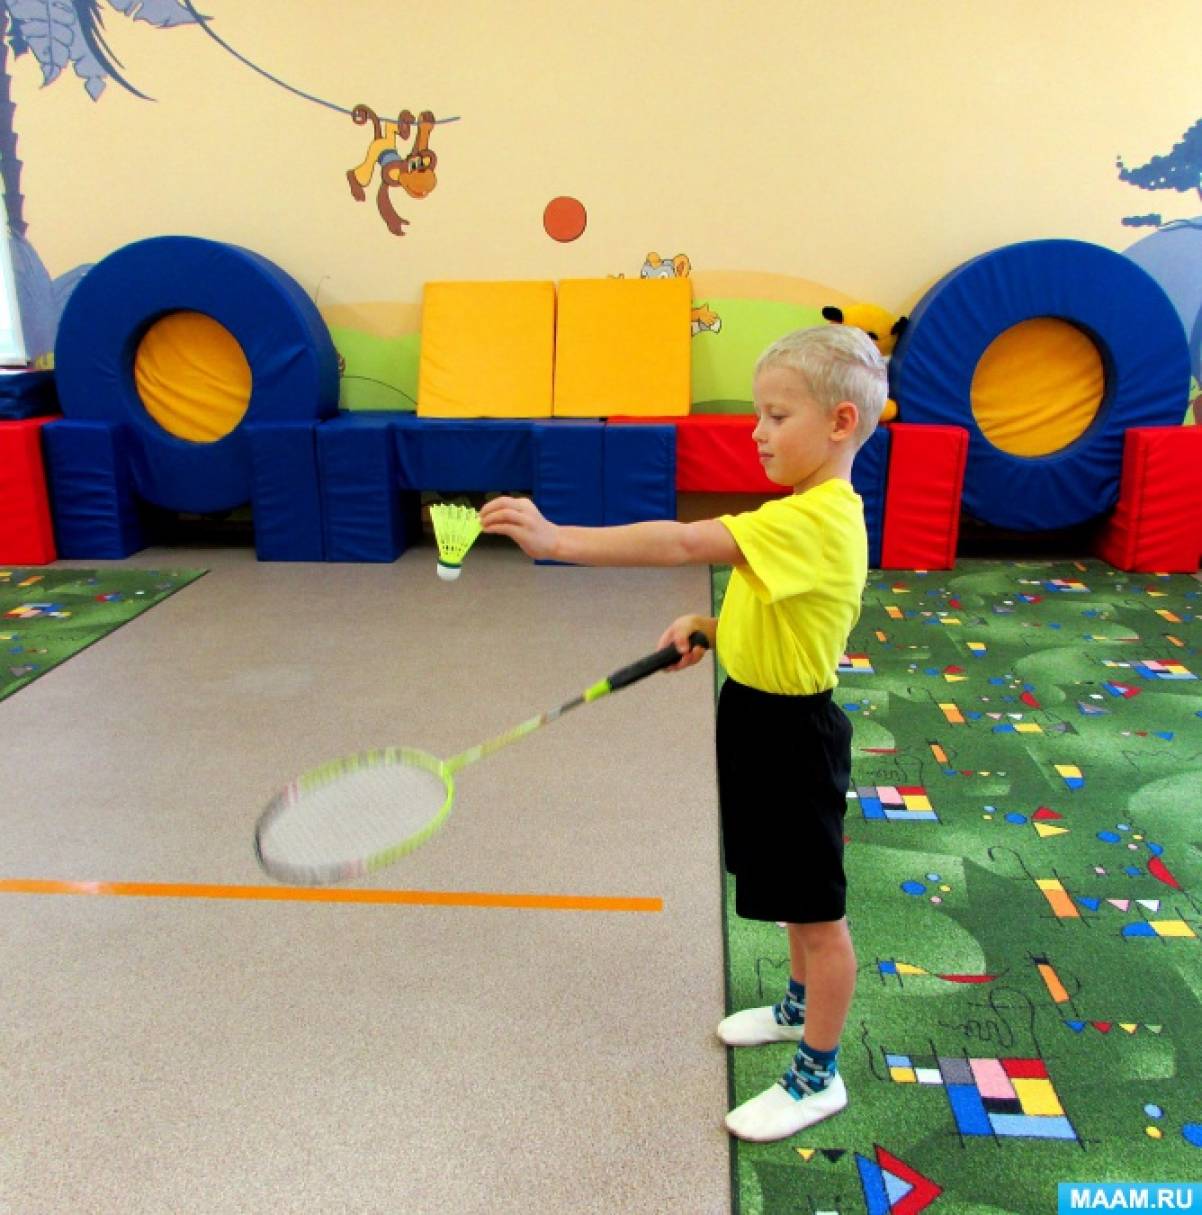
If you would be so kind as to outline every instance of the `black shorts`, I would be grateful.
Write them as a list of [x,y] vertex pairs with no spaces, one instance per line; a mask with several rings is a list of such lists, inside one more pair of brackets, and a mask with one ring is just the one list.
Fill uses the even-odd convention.
[[721,689],[717,711],[717,765],[725,867],[735,878],[737,915],[748,919],[800,923],[836,921],[845,915],[846,881],[843,864],[843,830],[851,763],[852,724],[827,691],[810,696],[777,695],[753,689],[728,678]]

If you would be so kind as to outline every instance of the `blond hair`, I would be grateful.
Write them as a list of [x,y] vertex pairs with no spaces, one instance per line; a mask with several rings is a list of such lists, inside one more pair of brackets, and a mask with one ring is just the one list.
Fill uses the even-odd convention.
[[856,405],[859,416],[856,431],[857,450],[867,440],[877,425],[888,394],[887,365],[874,343],[862,330],[842,324],[824,324],[815,327],[797,330],[777,340],[763,352],[756,365],[755,375],[770,367],[786,367],[800,376],[809,394],[819,406],[829,411],[845,400]]

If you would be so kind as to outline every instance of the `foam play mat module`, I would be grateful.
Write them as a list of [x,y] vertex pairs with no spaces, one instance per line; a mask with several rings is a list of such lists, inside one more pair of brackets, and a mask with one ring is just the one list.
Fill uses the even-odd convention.
[[[853,771],[845,822],[850,921],[858,957],[858,986],[839,1057],[851,1101],[845,1112],[784,1142],[733,1146],[736,1210],[748,1214],[934,1212],[950,1215],[1023,1215],[1056,1210],[1058,1182],[1155,1182],[1202,1177],[1202,753],[1202,585],[1191,577],[1124,573],[1096,560],[1021,562],[962,560],[953,572],[870,572],[861,619],[851,638],[834,695],[854,724]],[[777,925],[739,920],[727,893],[729,1003],[736,1008],[775,1002],[788,979],[787,938]],[[740,1103],[773,1083],[790,1062],[791,1048],[784,1044],[732,1052],[732,1100]]]
[[205,570],[60,569],[0,567],[0,701],[204,575]]

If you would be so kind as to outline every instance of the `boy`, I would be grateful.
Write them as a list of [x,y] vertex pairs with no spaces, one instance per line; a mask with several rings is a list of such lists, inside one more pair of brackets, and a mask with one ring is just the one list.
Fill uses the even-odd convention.
[[483,531],[510,536],[529,556],[587,565],[728,564],[733,570],[719,618],[685,615],[671,623],[658,645],[674,644],[683,655],[673,672],[698,663],[705,652],[688,644],[689,633],[700,628],[720,655],[727,672],[717,711],[718,779],[726,869],[735,876],[736,912],[746,918],[787,923],[791,969],[789,988],[778,1005],[736,1012],[717,1026],[722,1042],[735,1046],[787,1041],[799,1043],[792,1064],[775,1085],[727,1114],[726,1127],[736,1137],[757,1141],[781,1140],[846,1107],[848,1097],[837,1066],[838,1047],[855,987],[856,961],[845,918],[843,819],[850,769],[851,724],[831,698],[838,658],[858,617],[867,571],[867,541],[861,501],[849,484],[854,455],[876,426],[887,395],[886,366],[868,335],[848,326],[826,325],[789,334],[764,351],[755,370],[753,440],[768,478],[793,492],[750,512],[691,523],[652,521],[617,527],[586,528],[553,525],[529,501],[498,497],[481,510]]

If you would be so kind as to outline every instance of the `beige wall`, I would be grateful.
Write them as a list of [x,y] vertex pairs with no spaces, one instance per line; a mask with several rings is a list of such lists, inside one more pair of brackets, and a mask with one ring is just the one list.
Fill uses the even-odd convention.
[[[290,271],[328,310],[380,300],[412,307],[425,279],[636,275],[647,251],[689,254],[696,273],[727,270],[796,275],[901,312],[934,279],[974,254],[1027,237],[1076,237],[1122,250],[1147,231],[1122,227],[1122,216],[1161,210],[1167,219],[1202,211],[1196,196],[1144,192],[1117,181],[1115,155],[1137,164],[1168,149],[1202,113],[1196,79],[1200,10],[1192,0],[1134,4],[1105,0],[780,0],[748,5],[714,0],[617,0],[549,6],[542,0],[397,5],[394,0],[346,0],[340,7],[274,0],[205,0],[215,31],[252,61],[295,86],[348,108],[361,100],[392,114],[404,107],[462,118],[435,131],[439,185],[424,201],[392,193],[411,226],[403,239],[388,234],[375,209],[373,181],[365,204],[352,201],[345,174],[367,150],[365,129],[260,77],[193,26],[161,31],[104,7],[106,38],[129,80],[157,100],[142,102],[111,81],[97,103],[69,72],[45,89],[32,55],[10,60],[29,239],[53,276],[149,234],[190,233],[250,246]],[[588,207],[588,229],[575,243],[557,244],[542,231],[542,207],[558,194],[576,195]]]

